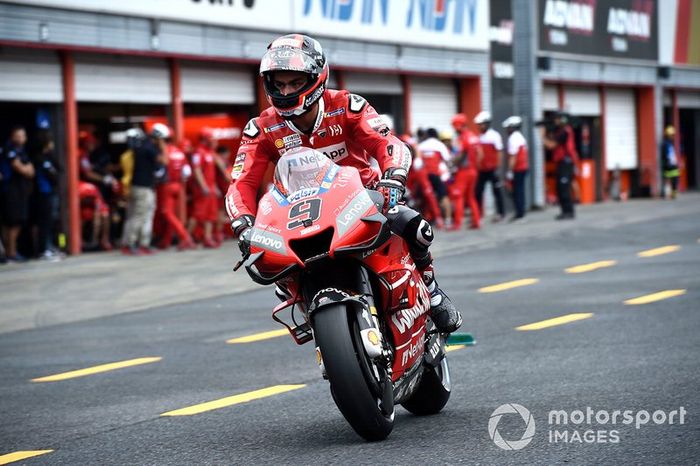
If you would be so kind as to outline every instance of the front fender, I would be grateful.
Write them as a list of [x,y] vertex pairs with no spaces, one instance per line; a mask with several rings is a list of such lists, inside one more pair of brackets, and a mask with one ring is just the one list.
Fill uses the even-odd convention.
[[350,302],[358,305],[362,308],[369,308],[367,301],[361,296],[355,295],[351,295],[346,292],[336,288],[330,287],[321,290],[316,293],[312,299],[308,311],[310,316],[311,315],[325,307],[339,303],[346,303]]

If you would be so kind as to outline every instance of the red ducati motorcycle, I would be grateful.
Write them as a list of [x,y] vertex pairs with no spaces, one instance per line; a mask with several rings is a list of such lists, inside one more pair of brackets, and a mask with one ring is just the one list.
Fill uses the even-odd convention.
[[240,262],[254,281],[262,285],[277,284],[276,293],[284,301],[273,310],[272,319],[286,326],[297,345],[315,341],[317,360],[323,377],[329,381],[332,397],[342,414],[358,434],[369,441],[385,439],[393,429],[395,404],[400,404],[416,415],[438,413],[448,401],[451,389],[449,370],[445,353],[445,336],[437,332],[429,316],[430,300],[429,294],[403,240],[391,232],[387,218],[381,213],[384,199],[381,193],[365,189],[356,168],[338,166],[322,153],[308,148],[298,148],[286,152],[277,163],[272,187],[260,200],[255,224],[251,233],[251,254]]

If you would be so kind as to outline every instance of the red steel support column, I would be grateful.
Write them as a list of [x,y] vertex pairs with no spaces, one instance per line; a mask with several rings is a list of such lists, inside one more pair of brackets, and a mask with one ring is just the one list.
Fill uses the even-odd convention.
[[658,153],[657,146],[655,112],[655,91],[654,87],[643,87],[638,89],[637,94],[637,111],[638,143],[640,186],[649,186],[651,195],[654,196],[659,192],[657,184],[658,171],[657,154]]
[[607,169],[606,158],[606,134],[605,130],[606,114],[606,88],[602,86],[599,86],[599,90],[600,110],[601,114],[600,121],[600,165],[599,169],[601,174],[600,178],[602,186],[602,200],[607,199],[609,192],[609,173]]
[[180,64],[177,59],[172,58],[169,60],[170,70],[171,92],[171,102],[173,119],[174,139],[177,143],[180,143],[184,137],[184,108],[181,90],[181,73]]
[[473,131],[477,131],[473,123],[473,118],[482,110],[481,95],[480,78],[476,77],[477,78],[464,78],[459,80],[459,96],[460,100],[459,105],[459,111],[467,116],[469,125]]
[[63,94],[66,144],[65,152],[66,156],[67,201],[68,215],[68,252],[73,255],[80,254],[82,241],[78,186],[79,182],[78,149],[78,117],[75,90],[75,68],[73,55],[68,51],[60,52],[62,68]]
[[406,75],[401,75],[401,80],[403,91],[404,120],[404,133],[408,134],[412,134],[411,122],[411,104],[410,100],[411,94],[411,85],[409,77]]
[[559,110],[565,111],[565,96],[564,87],[562,83],[558,83],[557,86],[558,100],[558,104]]

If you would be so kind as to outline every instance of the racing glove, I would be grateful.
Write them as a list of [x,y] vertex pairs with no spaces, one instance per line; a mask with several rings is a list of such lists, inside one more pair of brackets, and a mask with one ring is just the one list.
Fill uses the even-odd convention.
[[238,245],[244,259],[250,255],[250,251],[252,228],[255,222],[255,218],[251,215],[243,215],[232,222],[231,226],[234,233],[238,238]]
[[401,168],[392,168],[385,171],[380,182],[377,184],[377,191],[383,194],[385,199],[384,206],[384,212],[386,212],[400,203],[403,198],[405,191],[405,186],[407,171]]

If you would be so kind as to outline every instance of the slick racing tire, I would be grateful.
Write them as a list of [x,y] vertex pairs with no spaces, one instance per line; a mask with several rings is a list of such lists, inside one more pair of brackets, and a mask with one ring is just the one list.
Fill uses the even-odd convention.
[[368,372],[362,368],[371,366],[372,362],[365,353],[354,314],[343,303],[323,308],[313,316],[314,334],[330,384],[335,403],[347,421],[360,436],[369,441],[376,441],[385,439],[393,429],[394,415],[393,405],[389,414],[385,414],[381,408],[381,397],[373,392],[370,387],[377,384],[377,380],[367,380]]
[[415,392],[409,399],[402,403],[403,407],[413,414],[421,416],[435,414],[441,411],[448,401],[451,393],[451,385],[449,367],[445,356],[438,366],[426,366],[419,385]]

